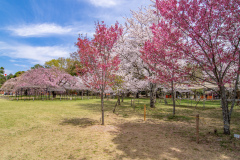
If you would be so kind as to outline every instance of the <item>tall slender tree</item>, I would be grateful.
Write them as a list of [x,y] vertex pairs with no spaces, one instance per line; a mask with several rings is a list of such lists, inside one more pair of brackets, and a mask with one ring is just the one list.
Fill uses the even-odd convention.
[[115,25],[108,27],[103,23],[105,22],[99,23],[99,21],[96,25],[96,30],[94,36],[94,38],[90,40],[86,37],[79,37],[76,45],[78,48],[79,59],[82,67],[79,67],[79,71],[82,75],[82,79],[83,79],[85,84],[101,92],[101,99],[102,121],[102,125],[104,125],[104,94],[108,86],[111,86],[114,79],[115,78],[114,73],[118,70],[120,61],[118,54],[114,50],[114,46],[122,32],[122,28],[116,21]]

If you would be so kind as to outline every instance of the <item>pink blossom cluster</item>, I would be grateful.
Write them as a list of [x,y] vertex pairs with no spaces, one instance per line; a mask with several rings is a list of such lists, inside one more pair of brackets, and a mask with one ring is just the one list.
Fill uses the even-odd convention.
[[82,73],[82,78],[85,84],[86,85],[100,91],[104,91],[107,86],[111,86],[114,79],[114,74],[119,68],[120,60],[118,54],[113,54],[115,53],[113,49],[115,44],[122,33],[122,29],[117,22],[114,26],[107,27],[104,22],[96,24],[96,30],[94,36],[94,38],[90,40],[86,37],[79,37],[76,45],[78,48],[78,53],[80,57],[80,61],[82,65],[81,67],[78,67],[78,72]]
[[57,68],[40,68],[36,69],[32,69],[24,73],[19,79],[15,88],[16,89],[23,87],[28,87],[26,86],[33,87],[46,88],[50,87],[54,87],[56,88],[64,86],[70,86],[70,87],[78,85],[77,84],[77,79],[64,71]]

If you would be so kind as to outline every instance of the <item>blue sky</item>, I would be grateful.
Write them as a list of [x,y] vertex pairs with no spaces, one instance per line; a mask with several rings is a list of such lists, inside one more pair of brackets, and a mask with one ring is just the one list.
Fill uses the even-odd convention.
[[29,69],[36,64],[44,64],[45,61],[60,57],[69,57],[69,53],[76,51],[78,49],[73,45],[77,40],[79,34],[87,34],[90,38],[94,32],[95,22],[99,21],[103,21],[108,25],[114,24],[117,20],[120,24],[124,24],[125,21],[123,17],[131,17],[131,10],[138,10],[139,7],[144,7],[151,4],[150,0],[0,0],[0,67],[4,67],[7,74],[11,73],[13,74],[18,71],[24,71]]

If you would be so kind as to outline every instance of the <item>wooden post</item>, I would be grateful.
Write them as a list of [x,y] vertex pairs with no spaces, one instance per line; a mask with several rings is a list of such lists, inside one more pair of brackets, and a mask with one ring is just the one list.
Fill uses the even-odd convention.
[[196,117],[196,142],[199,143],[199,114],[197,114]]
[[132,98],[131,100],[131,107],[132,105]]
[[203,107],[205,110],[205,96],[206,98],[205,93],[205,89],[203,89]]
[[146,121],[146,105],[144,105],[144,121]]

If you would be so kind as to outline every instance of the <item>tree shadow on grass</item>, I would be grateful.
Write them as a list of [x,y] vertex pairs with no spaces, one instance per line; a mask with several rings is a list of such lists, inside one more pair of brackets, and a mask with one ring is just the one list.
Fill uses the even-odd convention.
[[[98,103],[96,103],[96,102],[92,104],[88,103],[80,103],[76,105],[78,106],[82,109],[101,113],[101,101],[100,99]],[[122,102],[120,106],[119,104],[116,109],[117,111],[126,112],[124,111],[131,113],[129,112],[133,112],[133,107],[131,107],[131,103],[127,101],[126,103],[126,100],[123,104]],[[109,100],[104,100],[104,111],[107,112],[113,112],[113,110],[117,101],[118,100],[112,99],[111,100],[107,101]],[[132,111],[129,111],[130,110]]]
[[[176,107],[183,108],[185,108],[195,110],[195,109],[198,110],[211,110],[216,109],[216,107],[208,106],[202,107],[204,106],[198,105],[197,106],[193,104],[192,106],[190,105],[191,106],[187,105],[183,104],[185,105],[181,104],[182,105],[176,104]],[[170,104],[165,105],[171,107],[174,105]]]
[[71,118],[69,119],[65,119],[59,124],[62,125],[71,125],[76,126],[85,127],[97,124],[99,123],[98,121],[88,118]]
[[[211,144],[203,144],[204,139],[200,139],[200,144],[195,143],[195,138],[193,128],[187,126],[170,123],[158,123],[160,124],[152,123],[148,123],[128,122],[126,123],[117,125],[119,131],[117,135],[112,139],[113,143],[117,145],[116,149],[121,151],[116,154],[116,159],[210,159],[218,159],[223,155],[227,157],[230,155],[224,155],[224,152],[214,152],[220,148]],[[108,152],[113,152],[112,150]]]
[[[157,104],[156,108],[151,108],[147,105],[147,117],[150,117],[156,119],[160,119],[168,121],[183,121],[187,122],[191,121],[195,119],[195,112],[197,111],[200,115],[200,117],[210,117],[215,118],[221,120],[221,116],[219,116],[219,112],[221,115],[221,112],[217,111],[216,113],[216,108],[212,107],[206,108],[207,109],[199,108],[195,108],[190,106],[180,105],[182,106],[178,105],[176,107],[176,116],[172,116],[172,105],[158,106]],[[117,106],[116,111],[115,113],[119,116],[124,118],[139,117],[143,117],[144,110],[144,106],[143,104],[132,106],[131,105],[131,101],[125,101],[123,104],[122,102],[120,106]],[[93,104],[87,103],[82,103],[77,104],[81,109],[88,110],[99,114],[100,117],[101,113],[101,104],[99,99],[99,103],[94,102]],[[109,101],[105,100],[104,103],[104,109],[106,114],[111,113],[112,113],[113,110],[116,103],[116,100],[111,100]]]
[[[101,100],[97,101],[99,102],[89,103],[81,103],[81,102],[76,105],[82,108],[81,109],[89,110],[99,112],[101,111]],[[115,103],[111,101],[112,102],[108,101],[104,101],[104,110],[107,111],[113,110]]]

